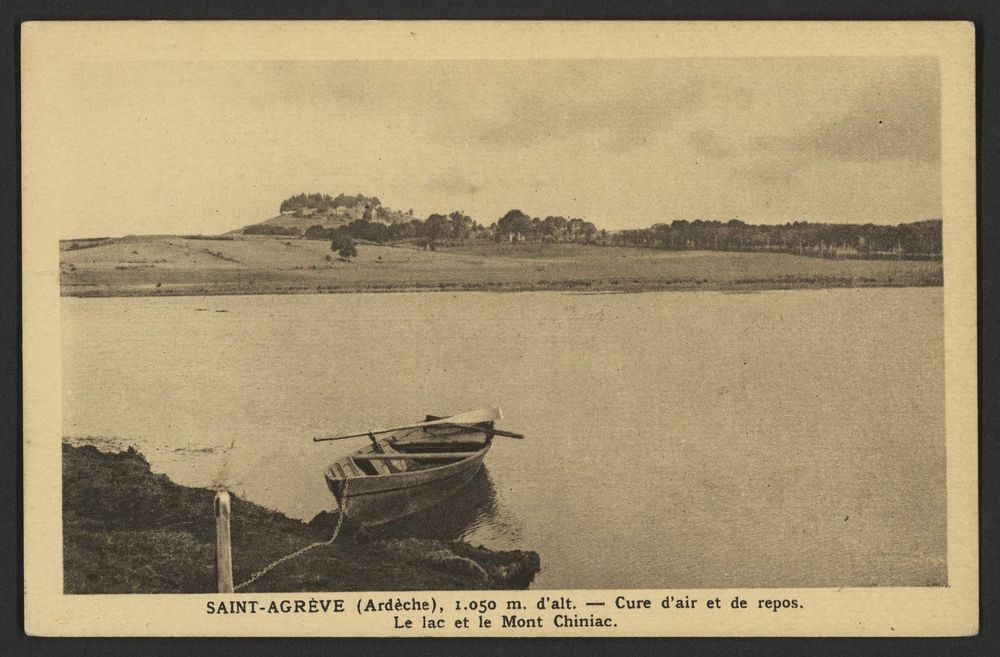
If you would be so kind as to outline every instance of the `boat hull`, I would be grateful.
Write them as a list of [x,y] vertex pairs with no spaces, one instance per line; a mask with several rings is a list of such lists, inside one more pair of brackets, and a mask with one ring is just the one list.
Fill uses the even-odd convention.
[[[428,508],[452,496],[467,484],[481,468],[489,446],[488,442],[483,448],[458,461],[432,468],[382,475],[343,479],[327,476],[327,484],[347,518],[359,525],[370,526],[387,523]],[[346,498],[343,492],[346,484]]]

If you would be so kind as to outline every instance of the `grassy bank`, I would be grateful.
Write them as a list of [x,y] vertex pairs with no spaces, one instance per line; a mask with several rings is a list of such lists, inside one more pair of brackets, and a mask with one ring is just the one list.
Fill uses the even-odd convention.
[[[215,592],[213,491],[176,485],[164,475],[153,474],[144,458],[133,450],[116,453],[101,452],[94,447],[63,445],[64,588],[67,593],[186,593]],[[506,589],[527,587],[539,569],[538,554],[529,551],[495,552],[463,543],[414,538],[367,540],[347,531],[332,545],[320,547],[275,569],[242,591],[309,591]],[[267,564],[310,543],[329,538],[334,518],[325,513],[307,524],[234,497],[232,527],[234,582],[239,583]]]
[[787,254],[691,251],[678,252],[626,247],[598,247],[575,244],[519,245],[477,242],[434,252],[382,245],[358,245],[358,257],[347,263],[332,255],[327,242],[294,238],[244,237],[212,240],[165,236],[151,236],[105,240],[92,244],[63,243],[60,253],[61,292],[65,296],[149,296],[463,290],[510,291],[539,290],[619,291],[673,290],[750,290],[842,287],[941,286],[942,266],[940,261],[834,260]]

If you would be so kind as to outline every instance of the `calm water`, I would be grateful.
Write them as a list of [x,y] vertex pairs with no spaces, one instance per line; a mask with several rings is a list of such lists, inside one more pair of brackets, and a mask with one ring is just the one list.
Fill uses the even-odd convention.
[[62,300],[64,434],[78,440],[90,436],[107,445],[136,444],[158,471],[187,486],[223,483],[250,500],[303,519],[336,506],[321,477],[327,464],[362,443],[311,443],[312,435],[404,423],[415,418],[501,404],[507,418],[501,426],[529,434],[526,442],[497,438],[482,475],[453,503],[396,531],[457,538],[489,547],[535,549],[543,559],[538,588],[650,588],[944,584],[945,578],[945,519],[942,290],[934,288],[766,292],[757,294],[667,293],[585,295],[562,293],[465,293],[97,299]]

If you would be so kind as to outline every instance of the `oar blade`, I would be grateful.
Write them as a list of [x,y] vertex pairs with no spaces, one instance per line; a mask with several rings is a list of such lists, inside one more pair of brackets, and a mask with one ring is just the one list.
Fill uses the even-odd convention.
[[441,424],[476,424],[484,422],[497,421],[502,419],[502,413],[499,407],[461,413],[452,416],[426,422],[416,426],[429,426]]

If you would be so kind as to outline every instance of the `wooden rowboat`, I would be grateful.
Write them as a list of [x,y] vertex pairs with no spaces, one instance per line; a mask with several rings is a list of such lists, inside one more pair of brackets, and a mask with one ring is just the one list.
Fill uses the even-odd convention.
[[334,463],[325,472],[326,482],[344,516],[361,525],[378,525],[398,519],[438,503],[454,494],[469,482],[479,470],[495,436],[523,438],[521,434],[495,429],[494,424],[500,417],[500,409],[487,409],[447,417],[427,416],[424,421],[406,426],[341,436],[317,437],[314,441],[337,440],[367,436],[371,443]]

